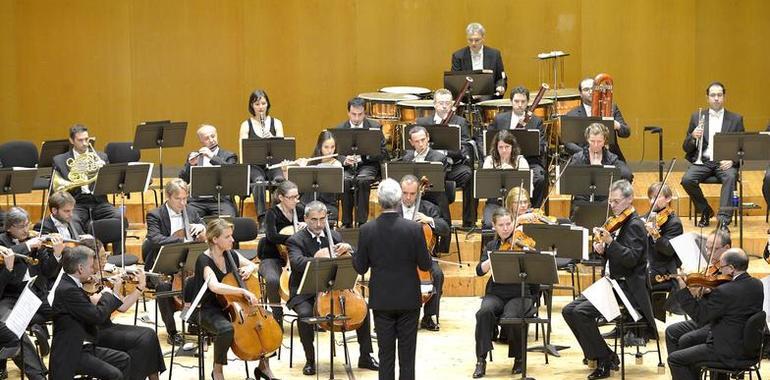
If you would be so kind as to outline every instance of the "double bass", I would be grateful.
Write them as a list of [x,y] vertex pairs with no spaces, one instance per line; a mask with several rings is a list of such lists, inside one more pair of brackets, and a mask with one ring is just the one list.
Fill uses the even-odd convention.
[[[421,303],[424,304],[430,300],[434,294],[434,288],[432,275],[430,271],[423,270],[418,267],[416,268],[420,282]],[[437,241],[432,229],[429,224],[421,224],[428,251],[433,255],[434,249]],[[415,210],[412,216],[412,220],[415,221],[417,213],[418,213],[424,191],[430,185],[427,177],[423,176],[420,180],[417,199],[414,206]]]

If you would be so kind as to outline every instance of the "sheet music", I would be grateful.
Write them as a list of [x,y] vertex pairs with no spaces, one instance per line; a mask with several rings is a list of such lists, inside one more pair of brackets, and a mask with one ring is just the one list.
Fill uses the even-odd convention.
[[57,288],[64,273],[63,267],[59,272],[55,281],[47,297],[48,302],[51,307],[52,305],[55,297],[55,293]]
[[128,164],[129,166],[134,165],[149,165],[146,180],[144,187],[143,192],[146,192],[148,189],[152,180],[152,176],[151,174],[153,173],[154,163],[150,162],[129,162]]
[[200,302],[203,296],[208,289],[208,284],[213,274],[206,278],[193,301],[187,311],[182,317],[183,321],[187,322],[196,308]]
[[613,293],[613,286],[607,277],[603,277],[583,291],[582,295],[586,297],[591,304],[598,310],[607,321],[611,321],[620,316],[620,309],[616,299]]
[[692,233],[686,233],[669,240],[678,257],[682,263],[681,268],[684,273],[689,273],[698,272],[704,268],[708,264],[701,253],[701,249],[697,242],[698,234],[690,232]]
[[616,293],[621,299],[626,309],[632,317],[635,322],[642,318],[630,302],[626,295],[620,287],[618,283],[615,279],[609,279],[612,285],[612,286]]
[[588,229],[578,226],[572,225],[570,229],[573,231],[578,230],[582,230],[582,236],[581,243],[582,241],[581,252],[582,252],[581,256],[583,260],[589,260],[589,253],[590,255],[589,247],[589,243],[590,239],[589,238]]
[[25,331],[33,317],[43,302],[34,294],[30,288],[37,277],[36,275],[28,282],[16,303],[5,321],[6,327],[14,333],[19,339]]
[[766,323],[769,329],[770,327],[770,275],[761,279],[763,286],[764,295],[763,306],[762,310],[766,312]]

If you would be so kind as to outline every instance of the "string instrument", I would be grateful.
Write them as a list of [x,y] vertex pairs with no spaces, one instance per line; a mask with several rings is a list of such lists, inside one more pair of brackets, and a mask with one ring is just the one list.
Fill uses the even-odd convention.
[[602,241],[599,233],[602,229],[607,232],[611,234],[619,230],[631,217],[634,214],[635,210],[633,206],[626,208],[621,214],[614,216],[609,216],[601,228],[601,229],[595,229],[593,239],[594,239],[594,243],[598,243]]
[[[111,278],[107,277],[92,275],[90,278],[83,282],[83,289],[89,296],[100,292],[105,288],[114,289],[115,284]],[[125,273],[120,275],[123,280],[123,285],[121,296],[124,296],[130,292],[129,290],[133,291],[133,287],[129,289],[126,285],[132,285],[135,287],[138,283],[138,279],[130,274]]]
[[730,275],[711,273],[713,274],[693,273],[691,274],[678,274],[656,275],[654,279],[658,282],[662,282],[677,278],[683,278],[688,288],[689,287],[695,287],[714,288],[725,283],[732,281],[732,276]]
[[[291,271],[289,260],[288,249],[285,244],[276,244],[276,247],[282,260],[286,263],[282,270],[279,282],[279,295],[283,301],[288,301],[290,297],[290,290],[289,283]],[[299,225],[296,208],[295,207],[292,217],[292,225],[283,227],[279,232],[280,235],[291,236],[299,230]]]
[[524,118],[519,123],[525,126],[530,120],[533,114],[533,111],[537,108],[545,93],[549,89],[549,85],[545,83],[542,83],[540,88],[537,94],[533,100],[531,105],[528,106],[524,114]]
[[52,241],[54,237],[58,237],[62,239],[65,248],[68,247],[72,248],[80,245],[86,243],[80,240],[63,238],[59,233],[40,234],[39,231],[31,230],[25,239],[19,241],[24,242],[33,238],[39,238],[42,242],[41,246],[52,249],[53,245]]
[[531,214],[537,219],[532,222],[525,222],[521,224],[538,224],[557,225],[557,218],[552,216],[547,216],[542,209],[538,208],[539,209],[530,209],[525,213]]
[[668,170],[665,176],[659,186],[651,203],[651,209],[645,220],[645,224],[650,223],[654,215],[655,219],[655,228],[650,232],[650,236],[655,240],[660,239],[660,229],[663,224],[665,224],[673,210],[668,204],[663,210],[660,210],[656,213],[654,209],[669,176],[676,162],[676,158],[673,158]]
[[462,99],[465,95],[469,89],[474,80],[470,77],[466,76],[466,82],[463,87],[459,93],[446,117],[441,121],[440,126],[447,126],[452,117],[456,114],[456,111],[460,104]]
[[499,248],[499,250],[514,250],[514,247],[528,251],[535,251],[536,242],[534,239],[525,234],[520,230],[515,230],[512,234],[510,238],[504,241]]
[[[261,359],[279,349],[282,342],[283,334],[280,326],[273,316],[258,304],[251,305],[240,295],[227,295],[217,294],[218,299],[223,308],[229,315],[233,329],[233,339],[231,348],[238,358],[249,361]],[[258,278],[252,275],[245,280],[240,276],[231,253],[227,251],[223,253],[233,270],[225,275],[220,283],[248,290],[258,297],[260,293],[260,284]]]
[[[324,317],[332,314],[332,308],[331,304],[333,303],[334,317],[333,326],[329,326],[329,322],[319,323],[320,327],[327,331],[340,332],[354,330],[360,327],[367,316],[368,310],[368,305],[362,296],[354,289],[345,289],[343,290],[334,290],[327,292],[319,292],[316,298],[315,307],[316,315]],[[327,219],[325,228],[328,242],[329,258],[335,258],[333,238]],[[337,320],[338,316],[347,318]]]
[[[418,266],[417,269],[418,277],[420,282],[421,296],[421,300],[422,304],[427,303],[432,297],[434,293],[433,288],[433,280],[432,273],[429,271],[421,270]],[[426,224],[422,224],[422,230],[427,246],[427,248],[431,255],[434,255],[434,251],[436,243],[436,238],[430,225]],[[421,203],[423,193],[430,185],[428,178],[423,176],[420,181],[417,198],[414,205],[415,210],[412,216],[413,221],[415,220]]]
[[[7,255],[12,255],[17,258],[21,259],[25,262],[30,265],[36,265],[39,263],[38,259],[26,255],[15,253],[10,249],[5,247],[0,247],[0,253]],[[0,265],[4,264],[5,256],[0,255]]]
[[670,215],[675,211],[670,206],[661,210],[656,213],[653,213],[655,217],[654,223],[655,227],[650,233],[651,237],[656,240],[660,238],[660,230],[661,226],[667,222]]

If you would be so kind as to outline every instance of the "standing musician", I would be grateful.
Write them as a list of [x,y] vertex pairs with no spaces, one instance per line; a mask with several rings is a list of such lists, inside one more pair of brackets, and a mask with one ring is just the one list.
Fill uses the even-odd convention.
[[355,255],[353,264],[358,273],[365,274],[371,267],[370,292],[370,306],[374,313],[375,328],[378,335],[379,357],[383,364],[379,369],[379,379],[395,379],[396,346],[398,348],[399,378],[403,380],[415,379],[415,364],[417,329],[421,295],[417,268],[427,271],[431,268],[431,261],[422,228],[419,224],[401,218],[397,212],[402,199],[401,188],[394,179],[384,179],[378,187],[378,200],[383,211],[375,220],[362,226],[359,236],[359,252]]
[[[647,195],[650,202],[650,211],[645,219],[645,224],[648,234],[648,250],[647,255],[649,266],[649,274],[653,282],[652,290],[670,290],[674,288],[674,280],[659,282],[654,280],[656,275],[663,275],[676,274],[681,262],[671,244],[670,240],[683,234],[682,222],[676,214],[670,204],[673,197],[672,189],[666,183],[656,182],[648,188]],[[660,193],[656,201],[655,197],[659,191]]]
[[[584,134],[588,145],[577,152],[573,154],[570,165],[612,165],[619,169],[621,178],[631,182],[633,179],[633,175],[627,164],[617,155],[607,148],[607,142],[609,138],[609,132],[604,124],[598,123],[592,123],[586,129]],[[588,196],[579,195],[574,198],[588,200]],[[604,196],[598,196],[593,199],[599,200],[603,200]]]
[[[380,154],[375,156],[348,155],[344,157],[343,164],[345,168],[345,192],[342,199],[343,209],[342,222],[344,227],[351,227],[353,222],[353,206],[355,202],[356,214],[356,223],[360,225],[365,224],[368,218],[370,187],[373,182],[379,178],[380,165],[387,157],[386,142],[383,134],[380,143]],[[348,120],[338,125],[337,128],[364,128],[381,130],[381,126],[377,122],[366,118],[365,109],[365,100],[356,96],[347,103]],[[351,191],[354,184],[356,191]]]
[[[528,162],[520,153],[520,148],[513,134],[506,130],[501,130],[496,132],[489,148],[489,153],[486,157],[483,164],[483,169],[499,169],[522,170],[529,170]],[[501,207],[501,202],[497,199],[491,198],[486,200],[483,223],[484,228],[489,228],[492,224],[491,219],[492,215],[496,209]]]
[[730,205],[732,195],[736,188],[737,166],[739,162],[730,160],[714,161],[714,150],[712,142],[715,134],[722,132],[744,132],[743,116],[729,111],[724,108],[726,90],[723,84],[719,82],[712,82],[706,89],[708,108],[707,112],[696,111],[691,116],[687,134],[684,140],[683,145],[687,160],[693,163],[682,177],[681,184],[694,203],[697,211],[702,215],[697,226],[708,227],[714,212],[709,205],[700,187],[700,183],[708,177],[716,176],[722,184],[720,198],[720,209],[718,216],[721,228],[727,228],[732,217],[732,210],[721,209]]
[[[581,104],[571,110],[566,114],[567,116],[588,117],[592,116],[592,102],[594,82],[594,78],[584,78],[579,84],[581,100]],[[614,121],[614,127],[617,137],[622,138],[628,138],[631,134],[630,128],[624,119],[620,110],[616,103],[613,103],[612,114]],[[627,162],[618,143],[609,146],[609,150],[616,155],[622,162]],[[579,145],[572,143],[568,143],[564,146],[570,154],[575,154],[581,150]]]
[[[400,186],[402,194],[401,199],[401,205],[397,209],[399,214],[406,219],[411,220],[430,225],[434,233],[442,239],[450,239],[450,234],[449,225],[441,217],[437,206],[424,199],[420,199],[419,210],[415,209],[417,198],[419,195],[419,190],[420,182],[414,175],[408,174],[401,179]],[[443,290],[444,274],[438,262],[432,260],[430,272],[432,276],[434,288],[433,296],[430,299],[424,306],[424,314],[420,324],[421,328],[431,331],[440,331],[438,320],[440,305],[440,300]]]
[[733,368],[748,360],[756,360],[756,353],[744,353],[744,329],[750,317],[762,310],[764,294],[762,282],[750,276],[747,272],[749,261],[745,252],[737,247],[726,251],[720,258],[719,269],[722,275],[730,276],[732,280],[711,289],[706,289],[703,296],[699,297],[700,291],[688,286],[682,278],[678,277],[679,285],[682,289],[675,293],[675,297],[692,320],[702,325],[708,325],[710,329],[708,337],[687,348],[680,348],[672,352],[669,346],[668,362],[673,380],[700,378],[700,368],[705,365],[727,368]]
[[[248,104],[248,112],[252,115],[240,124],[239,140],[248,139],[261,138],[284,137],[282,121],[269,115],[271,104],[268,95],[264,89],[257,89],[250,94]],[[279,169],[268,170],[265,165],[252,165],[250,182],[254,184],[252,190],[257,211],[258,219],[261,225],[266,209],[266,201],[265,195],[266,187],[263,181],[280,181],[284,179],[283,175]]]
[[530,98],[530,93],[528,89],[522,86],[512,88],[510,96],[512,107],[512,112],[504,112],[496,115],[494,122],[490,124],[487,133],[494,133],[499,130],[518,129],[531,129],[538,130],[539,136],[540,156],[526,156],[529,168],[532,174],[533,190],[533,194],[532,203],[533,207],[540,207],[545,195],[546,185],[543,161],[547,147],[546,136],[543,129],[543,120],[536,115],[532,115],[529,121],[524,125],[522,124],[526,116],[525,112],[528,106]]
[[[338,194],[332,193],[318,193],[316,199],[314,199],[314,195],[311,191],[301,195],[301,199],[302,203],[307,204],[314,200],[320,201],[325,204],[329,213],[329,218],[332,226],[335,226],[339,218],[339,211],[337,203],[338,198]],[[331,132],[324,130],[319,135],[312,157],[330,156],[337,153],[336,142]],[[332,157],[318,161],[297,160],[300,166],[305,166],[309,165],[319,167],[326,167],[341,168],[344,157],[338,156]]]
[[[72,194],[76,201],[73,218],[74,222],[80,225],[82,231],[86,231],[91,218],[97,220],[115,218],[120,218],[120,212],[108,202],[106,195],[93,195],[93,184],[89,184],[67,190]],[[88,129],[83,124],[74,124],[69,131],[69,140],[73,147],[70,151],[53,157],[53,169],[64,179],[68,179],[71,169],[67,161],[72,160],[86,160],[86,158],[78,158],[84,155],[91,156],[94,161],[101,161],[101,165],[108,163],[106,154],[93,150],[92,140],[89,136]],[[115,250],[117,255],[119,250],[116,246]]]
[[[473,197],[473,184],[472,161],[475,149],[472,144],[469,124],[466,119],[458,115],[454,114],[447,124],[460,126],[461,145],[459,151],[449,151],[443,152],[448,158],[449,171],[447,172],[446,179],[455,182],[456,186],[463,189],[463,214],[462,219],[464,227],[472,227],[476,224],[478,200]],[[446,89],[442,88],[434,91],[434,114],[429,116],[421,117],[416,120],[416,125],[423,125],[440,124],[448,116],[454,102],[451,92]]]
[[[256,268],[254,264],[232,249],[233,243],[233,225],[224,219],[214,219],[206,225],[206,238],[210,248],[198,257],[195,270],[196,288],[201,288],[208,278],[208,290],[200,301],[201,307],[200,313],[201,327],[214,335],[214,362],[212,376],[213,380],[223,380],[223,366],[227,364],[227,355],[234,338],[234,329],[228,316],[217,299],[216,295],[227,295],[242,296],[249,304],[254,305],[259,302],[257,295],[246,289],[228,285],[221,282],[225,275],[236,272],[244,280],[252,276]],[[269,366],[269,358],[260,359],[259,365],[254,371],[255,378],[261,378],[274,379]],[[233,261],[238,268],[230,266]],[[227,259],[226,255],[230,255],[232,260]]]
[[[299,317],[298,326],[300,338],[306,357],[306,363],[302,370],[303,374],[308,376],[316,374],[316,368],[313,326],[303,321],[303,319],[314,315],[316,295],[304,294],[297,294],[307,263],[318,258],[330,258],[328,237],[324,230],[327,223],[327,211],[324,203],[313,201],[304,207],[305,221],[308,227],[291,236],[286,243],[288,247],[291,267],[290,284],[290,297],[287,306],[295,311]],[[368,311],[364,321],[356,331],[360,352],[358,367],[373,370],[378,370],[379,366],[376,360],[371,355],[372,351],[371,335]],[[331,238],[335,250],[334,254],[340,256],[352,253],[352,248],[349,244],[342,242],[342,236],[333,230]]]
[[[493,349],[492,340],[492,334],[500,318],[518,318],[531,316],[535,313],[534,305],[539,293],[539,286],[535,284],[529,284],[525,298],[521,299],[521,284],[503,284],[495,283],[491,276],[487,282],[484,296],[480,307],[476,314],[476,325],[475,332],[477,364],[471,377],[480,378],[485,376],[486,368],[486,356]],[[486,244],[476,268],[476,276],[483,276],[490,272],[491,267],[490,252],[511,247],[514,230],[513,216],[507,209],[502,207],[496,209],[492,215],[492,225],[495,232],[495,239]],[[507,325],[505,329],[507,334],[509,347],[508,356],[515,358],[511,374],[518,374],[522,372],[521,353],[521,341],[526,338],[522,334],[520,327],[515,325]]]
[[460,71],[491,70],[493,74],[493,78],[495,85],[495,90],[494,97],[499,98],[503,96],[506,90],[507,83],[507,79],[500,51],[491,47],[484,45],[485,29],[480,23],[469,23],[466,29],[466,34],[468,46],[460,49],[452,54],[452,60],[451,71]]
[[[180,178],[172,178],[164,187],[166,201],[163,206],[149,211],[146,216],[147,228],[147,238],[142,246],[142,254],[145,270],[150,271],[153,267],[161,247],[170,244],[196,241],[201,242],[205,241],[205,227],[196,211],[187,204],[189,192],[187,183]],[[167,331],[167,342],[172,345],[181,346],[184,342],[184,338],[177,330],[174,317],[175,307],[174,299],[170,297],[156,298],[157,305]],[[152,276],[149,285],[159,292],[172,291],[172,282]]]
[[[442,152],[430,148],[430,137],[427,131],[424,127],[418,125],[413,127],[409,131],[409,142],[412,146],[414,150],[407,150],[401,161],[406,162],[435,162],[440,163],[444,166],[445,170],[449,167],[447,156]],[[439,192],[426,192],[424,198],[438,206],[442,216],[446,221],[451,221],[451,217],[447,194]]]
[[[650,328],[649,333],[656,337],[657,332],[652,314],[647,284],[647,233],[643,222],[638,216],[632,205],[634,196],[632,185],[626,180],[619,180],[611,184],[609,202],[613,216],[603,227],[594,229],[595,240],[593,247],[596,253],[602,256],[603,274],[617,281],[633,306],[646,320]],[[585,359],[598,361],[596,369],[588,375],[588,379],[609,378],[612,368],[616,368],[619,363],[618,356],[607,345],[600,334],[596,320],[602,314],[582,295],[562,309],[562,315],[582,348]]]
[[[186,183],[190,183],[191,171],[191,166],[204,166],[227,165],[236,164],[238,161],[237,155],[220,147],[218,144],[217,129],[212,125],[206,124],[202,124],[197,131],[197,136],[202,147],[197,151],[190,153],[182,171],[179,174],[179,178],[183,179]],[[237,211],[230,197],[231,196],[221,196],[221,202],[217,202],[216,194],[190,198],[188,206],[196,211],[200,217],[217,215],[217,211],[221,215],[237,216]],[[221,211],[218,211],[218,207],[221,207]]]
[[[265,215],[265,227],[266,235],[258,243],[258,255],[260,262],[258,272],[265,282],[265,289],[268,302],[276,306],[272,307],[273,316],[281,325],[283,318],[283,309],[281,305],[280,288],[280,280],[283,268],[287,265],[286,249],[285,244],[291,235],[280,234],[284,228],[292,226],[292,234],[305,227],[303,206],[299,203],[299,196],[297,187],[293,182],[286,180],[278,185],[274,192],[274,205],[268,209]],[[282,248],[284,252],[280,253]]]

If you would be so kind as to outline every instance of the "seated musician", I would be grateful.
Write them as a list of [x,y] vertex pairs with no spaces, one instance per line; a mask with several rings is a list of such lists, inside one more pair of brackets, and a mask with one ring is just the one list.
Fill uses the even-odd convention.
[[[303,207],[299,202],[299,196],[297,186],[292,182],[287,180],[280,183],[274,191],[274,205],[267,210],[265,217],[265,227],[266,235],[258,242],[259,274],[264,279],[266,296],[269,303],[277,306],[272,307],[273,315],[280,325],[282,324],[283,316],[283,309],[281,305],[280,288],[280,280],[283,269],[288,263],[286,243],[291,235],[305,227]],[[287,226],[289,230],[289,234],[281,233]]]
[[687,133],[682,146],[685,152],[687,160],[693,163],[684,174],[681,181],[682,186],[694,203],[697,212],[702,215],[697,226],[704,227],[710,226],[710,218],[715,215],[703,194],[700,184],[705,179],[713,176],[717,177],[722,184],[720,195],[720,209],[718,213],[719,225],[723,228],[727,228],[731,220],[733,211],[724,207],[730,206],[733,193],[736,189],[737,170],[738,162],[729,160],[714,161],[714,147],[713,140],[716,133],[725,132],[744,132],[743,116],[729,111],[724,108],[726,90],[723,84],[719,82],[712,82],[706,89],[708,105],[708,111],[696,111],[691,116]]
[[[284,137],[282,121],[269,115],[271,104],[268,95],[264,89],[256,89],[250,94],[248,104],[248,111],[251,116],[240,124],[239,141],[245,139]],[[284,177],[279,169],[268,170],[265,165],[251,165],[250,181],[254,184],[252,191],[259,222],[262,223],[266,209],[266,185],[254,182],[271,181],[281,181]]]
[[[212,376],[213,380],[224,380],[223,366],[227,364],[227,355],[234,338],[233,324],[217,299],[216,295],[241,295],[248,303],[253,305],[259,302],[257,296],[249,290],[228,285],[221,282],[228,273],[235,273],[245,279],[252,275],[257,266],[232,249],[233,243],[233,225],[224,219],[213,219],[206,225],[206,237],[210,248],[198,257],[195,270],[195,288],[198,289],[203,286],[205,279],[208,279],[208,290],[200,301],[201,308],[200,313],[201,327],[214,335],[214,362]],[[261,359],[259,366],[254,371],[255,378],[273,378],[269,365],[269,357]],[[235,264],[237,268],[232,267],[231,262]],[[230,256],[231,260],[225,255]]]
[[[611,165],[616,167],[620,173],[620,178],[627,180],[630,182],[633,180],[633,175],[627,164],[614,153],[607,149],[607,142],[609,138],[609,132],[604,124],[598,123],[592,123],[586,129],[584,134],[588,145],[578,152],[573,154],[570,165]],[[584,195],[576,195],[574,199],[588,200],[588,196]],[[594,199],[598,201],[605,198],[597,195]]]
[[[480,307],[476,314],[476,323],[475,332],[477,364],[471,377],[476,378],[484,377],[486,372],[486,356],[493,349],[492,340],[492,334],[500,318],[515,318],[532,316],[535,311],[534,304],[539,292],[539,285],[528,285],[527,296],[522,300],[520,284],[498,284],[490,277],[487,283],[485,293]],[[511,247],[514,230],[513,216],[507,209],[502,207],[496,209],[491,217],[495,238],[486,245],[483,251],[479,262],[476,267],[476,276],[484,276],[491,270],[490,252],[495,250],[516,249]],[[509,347],[508,356],[514,358],[512,373],[517,374],[522,373],[521,360],[521,340],[526,338],[522,333],[519,325],[510,324],[506,326]]]
[[[83,232],[89,230],[88,225],[92,218],[96,220],[115,218],[120,218],[120,212],[107,199],[107,195],[93,195],[94,184],[88,184],[67,190],[76,200],[73,217],[74,223],[78,224]],[[69,160],[86,160],[101,161],[99,167],[109,162],[105,153],[95,151],[91,144],[92,140],[89,136],[88,129],[83,124],[74,124],[69,131],[69,140],[73,147],[70,151],[53,157],[53,170],[64,179],[68,180],[71,168],[67,162]],[[118,248],[116,253],[120,253]]]
[[[763,197],[766,202],[766,206],[770,208],[770,165],[766,169],[762,185],[762,191]],[[770,132],[770,122],[766,128],[766,132]],[[768,230],[768,234],[770,234],[770,230]]]
[[[348,155],[344,157],[343,165],[345,169],[345,192],[342,199],[343,208],[342,221],[344,227],[351,227],[353,222],[353,208],[355,203],[356,213],[356,224],[360,225],[368,221],[370,188],[372,183],[379,178],[380,166],[382,162],[388,158],[385,139],[382,134],[380,144],[380,153],[375,156]],[[347,106],[348,120],[340,124],[335,128],[354,128],[381,129],[380,124],[366,117],[364,99],[357,97],[348,101]]]
[[[454,114],[447,124],[460,126],[460,150],[443,152],[448,158],[450,168],[446,176],[446,180],[455,182],[456,186],[463,189],[463,215],[462,219],[464,228],[475,226],[477,215],[477,206],[478,200],[473,197],[473,185],[472,160],[475,155],[471,138],[470,127],[466,119],[458,115]],[[421,117],[416,120],[416,125],[429,125],[440,124],[448,115],[454,102],[451,92],[446,89],[442,88],[434,91],[434,114],[429,116]]]
[[[425,128],[421,126],[414,126],[409,131],[409,142],[414,150],[407,150],[401,160],[404,162],[434,162],[441,163],[445,169],[449,167],[447,156],[443,153],[437,150],[430,148],[430,137]],[[451,222],[448,199],[446,192],[429,192],[425,193],[424,198],[428,200],[439,207],[443,219]]]
[[[307,263],[317,258],[326,258],[330,257],[328,236],[324,230],[327,220],[327,211],[323,203],[315,201],[305,206],[304,211],[307,227],[291,236],[286,242],[289,252],[289,258],[291,266],[290,287],[290,297],[287,306],[295,311],[299,317],[298,327],[300,338],[306,357],[306,363],[302,370],[303,374],[308,376],[316,374],[316,363],[314,343],[313,326],[303,321],[303,319],[314,315],[315,302],[316,296],[307,294],[297,294]],[[371,355],[373,351],[371,342],[370,319],[368,313],[362,325],[356,330],[360,351],[358,367],[373,370],[378,370],[378,363]],[[339,255],[352,254],[352,248],[349,244],[342,242],[341,236],[336,231],[332,231],[332,242],[335,248],[334,254]]]
[[[486,157],[483,164],[483,169],[499,169],[522,170],[529,170],[529,165],[525,158],[520,153],[520,148],[513,134],[506,130],[500,130],[495,135],[489,148],[489,153]],[[488,198],[484,210],[484,215],[483,224],[484,228],[490,228],[492,215],[496,209],[501,207],[502,203],[499,199]]]
[[532,207],[540,207],[545,195],[546,185],[543,161],[547,147],[546,138],[543,127],[543,120],[536,115],[532,115],[528,122],[524,125],[525,114],[530,100],[530,93],[528,89],[522,86],[512,88],[510,96],[512,105],[512,111],[500,113],[495,116],[494,122],[490,124],[487,133],[494,133],[499,130],[518,129],[531,129],[538,130],[539,134],[539,143],[541,155],[529,156],[525,157],[528,163],[530,171],[532,174],[533,190]]
[[680,348],[673,352],[669,346],[668,361],[671,371],[672,379],[700,379],[700,367],[706,365],[725,368],[733,368],[743,361],[755,360],[758,353],[748,353],[743,350],[744,328],[749,318],[756,313],[762,311],[764,294],[762,282],[747,273],[749,259],[745,252],[738,248],[732,248],[722,254],[719,261],[719,270],[722,275],[730,276],[732,280],[716,287],[702,291],[694,286],[689,287],[681,277],[676,278],[681,289],[673,294],[683,309],[693,320],[702,325],[708,325],[710,329],[708,337],[687,348]]
[[[198,151],[190,153],[182,171],[181,170],[178,177],[182,179],[187,183],[191,183],[191,166],[206,166],[229,165],[238,163],[237,155],[220,147],[218,143],[217,130],[213,125],[203,124],[197,131],[197,136],[200,142],[201,147]],[[190,198],[188,206],[196,211],[200,217],[204,217],[218,214],[218,207],[222,207],[219,215],[237,216],[237,211],[230,196],[221,196],[221,202],[217,202],[217,194],[199,196]]]
[[74,248],[67,248],[62,259],[63,274],[55,290],[55,295],[52,307],[55,312],[53,323],[53,335],[50,362],[50,375],[53,380],[70,380],[76,375],[83,375],[106,380],[118,380],[127,378],[131,363],[130,356],[122,351],[103,347],[98,344],[99,326],[107,324],[112,313],[122,306],[122,301],[113,294],[110,288],[106,287],[99,293],[89,296],[83,289],[83,284],[93,277],[95,270],[95,254],[93,250],[82,245]]
[[452,60],[451,71],[462,71],[491,70],[493,74],[493,80],[495,84],[495,91],[493,96],[485,96],[484,99],[497,98],[502,97],[506,91],[507,79],[500,51],[491,47],[484,45],[485,29],[480,23],[473,22],[467,25],[465,32],[467,38],[468,46],[456,51],[452,55]]
[[[339,211],[337,203],[338,198],[338,194],[332,193],[317,193],[315,199],[312,192],[301,194],[301,199],[302,203],[307,204],[314,200],[318,200],[325,204],[329,212],[329,219],[334,227],[339,219]],[[337,153],[336,142],[332,133],[324,129],[319,135],[312,157],[318,157],[332,155]],[[344,160],[344,156],[338,156],[316,161],[298,160],[299,166],[307,166],[328,167],[341,168]]]
[[[682,222],[673,210],[670,204],[673,196],[671,189],[667,184],[656,182],[648,187],[647,195],[650,202],[652,215],[648,214],[645,226],[648,232],[648,251],[649,273],[653,286],[653,290],[671,290],[674,286],[675,280],[656,281],[656,276],[663,275],[676,274],[681,263],[669,240],[683,234]],[[655,196],[660,191],[657,201],[653,204]]]
[[[592,116],[592,103],[594,82],[594,78],[584,78],[579,84],[581,100],[581,104],[567,112],[567,116],[588,117]],[[612,116],[614,120],[614,126],[615,132],[618,138],[628,138],[631,134],[630,128],[624,119],[620,110],[617,104],[613,102],[612,112]],[[616,155],[622,162],[627,162],[618,144],[609,145],[609,151]],[[581,147],[573,143],[568,143],[564,146],[571,155],[581,151]]]
[[[205,241],[205,229],[201,219],[193,208],[188,205],[188,184],[180,178],[174,178],[165,184],[164,190],[166,202],[163,206],[149,211],[146,216],[147,228],[147,237],[142,246],[142,255],[146,272],[152,270],[161,247],[170,244],[195,241],[201,242]],[[157,305],[166,328],[168,343],[177,346],[184,344],[184,339],[177,329],[174,314],[177,309],[173,297],[156,298]],[[158,277],[150,277],[149,286],[159,292],[172,291],[172,282]]]
[[[415,210],[417,197],[419,196],[419,188],[420,182],[416,177],[410,174],[404,176],[401,180],[400,185],[402,193],[401,200],[401,205],[398,209],[398,213],[403,217],[407,219],[430,225],[435,235],[442,237],[442,239],[450,239],[450,233],[449,226],[441,217],[437,206],[424,199],[420,199],[419,209]],[[440,300],[443,290],[444,274],[438,262],[432,261],[431,267],[430,271],[433,279],[434,293],[430,300],[424,305],[424,314],[420,323],[421,328],[431,331],[439,331],[440,327],[438,321],[440,305]]]
[[[94,236],[84,232],[79,224],[74,222],[73,217],[76,204],[76,200],[69,192],[63,191],[59,191],[51,194],[48,200],[48,209],[51,215],[42,220],[40,231],[44,235],[57,236],[66,241],[74,240],[85,243],[88,246],[93,246]],[[61,269],[60,256],[52,255],[57,260],[43,260],[41,264],[41,273],[47,280],[49,289],[53,284]]]
[[[649,324],[649,332],[653,337],[657,336],[647,286],[647,235],[643,221],[639,218],[632,205],[634,197],[632,184],[625,180],[618,180],[611,185],[609,203],[613,217],[604,227],[594,229],[595,237],[593,247],[596,253],[602,257],[603,274],[618,281],[620,287],[636,310]],[[582,295],[563,308],[562,315],[582,348],[585,359],[597,361],[596,369],[588,375],[588,379],[596,379],[609,377],[612,369],[617,367],[619,363],[618,357],[603,339],[599,331],[597,319],[601,314],[597,309],[585,296]]]

